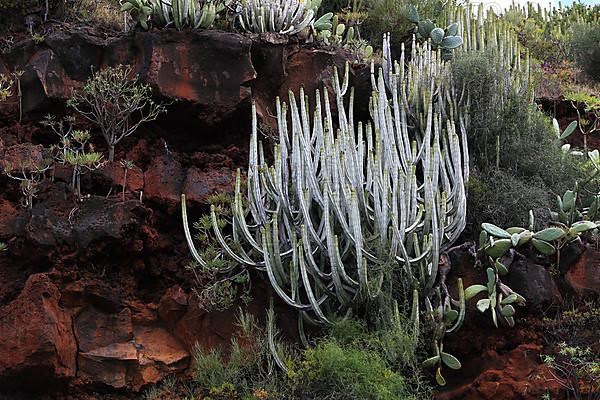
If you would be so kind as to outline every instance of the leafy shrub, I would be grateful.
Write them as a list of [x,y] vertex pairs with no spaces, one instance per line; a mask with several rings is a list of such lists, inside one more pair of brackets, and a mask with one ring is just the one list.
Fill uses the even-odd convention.
[[548,118],[526,98],[524,89],[512,87],[507,83],[509,73],[494,53],[485,52],[476,54],[459,53],[452,65],[453,76],[457,83],[467,89],[470,95],[470,124],[468,136],[472,164],[480,173],[475,173],[471,182],[468,210],[471,223],[478,226],[480,222],[491,221],[501,226],[520,224],[530,208],[549,208],[551,196],[561,193],[570,188],[580,175],[580,168],[574,157],[565,157]]
[[538,178],[520,178],[509,172],[491,169],[483,173],[476,169],[470,177],[469,188],[468,208],[469,220],[473,229],[478,232],[481,223],[492,221],[496,225],[505,227],[516,226],[527,226],[528,210],[534,210],[535,215],[541,218],[546,213],[546,221],[549,217],[549,208],[554,205],[548,187]]
[[[416,363],[416,343],[408,324],[376,331],[369,331],[364,322],[350,319],[335,321],[325,336],[316,339],[313,346],[305,350],[287,351],[286,356],[287,373],[275,368],[272,356],[269,350],[265,331],[257,327],[255,320],[246,314],[240,314],[239,320],[240,331],[237,340],[233,341],[229,357],[225,357],[218,351],[208,351],[197,348],[195,355],[195,382],[201,390],[207,393],[210,399],[323,399],[405,399],[430,398],[430,389],[422,383],[419,368]],[[396,350],[402,347],[408,350],[404,353],[405,360],[399,364]],[[402,370],[402,365],[411,367]]]
[[208,391],[211,398],[221,398],[225,391],[241,396],[251,395],[257,391],[264,390],[270,394],[269,399],[285,398],[286,391],[283,373],[275,369],[269,348],[265,331],[259,328],[253,316],[245,313],[239,313],[238,318],[239,333],[233,340],[227,357],[219,350],[207,350],[197,346],[194,353],[195,365],[195,372],[194,379],[199,388]]
[[373,399],[390,400],[394,399],[411,398],[402,376],[390,370],[385,364],[379,355],[371,351],[360,350],[355,348],[342,348],[338,343],[326,341],[317,345],[314,349],[305,350],[300,368],[294,373],[294,380],[298,386],[303,387],[302,391],[311,398],[360,399]]
[[600,25],[596,24],[580,24],[574,26],[572,31],[569,45],[574,59],[578,66],[592,79],[596,81],[600,81]]
[[328,335],[318,340],[315,346],[306,350],[298,357],[294,368],[288,373],[297,394],[302,393],[310,398],[347,399],[405,399],[428,398],[430,389],[421,383],[420,370],[416,363],[416,351],[417,345],[410,323],[392,326],[377,330],[368,330],[364,322],[350,319],[334,321]]

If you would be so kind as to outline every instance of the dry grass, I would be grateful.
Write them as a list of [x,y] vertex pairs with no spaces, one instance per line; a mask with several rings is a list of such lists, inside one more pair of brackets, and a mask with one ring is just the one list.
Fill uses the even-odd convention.
[[118,0],[76,0],[74,5],[70,7],[68,12],[70,17],[80,21],[116,30],[123,30],[123,14],[120,10],[120,5]]

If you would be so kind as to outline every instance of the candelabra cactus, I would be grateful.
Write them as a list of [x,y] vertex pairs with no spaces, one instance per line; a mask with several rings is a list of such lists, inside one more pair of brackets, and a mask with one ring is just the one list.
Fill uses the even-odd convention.
[[244,0],[242,3],[242,11],[238,19],[242,29],[246,31],[255,33],[272,32],[277,32],[283,34],[295,34],[300,32],[312,24],[315,20],[316,12],[320,6],[321,0],[307,0],[303,1],[295,0]]
[[[429,44],[413,47],[408,72],[404,70],[405,56],[399,62],[386,64],[376,74],[373,66],[373,94],[370,99],[371,123],[355,122],[353,113],[354,91],[348,87],[348,65],[342,78],[335,70],[332,97],[327,89],[317,93],[312,105],[301,88],[298,98],[290,92],[289,103],[276,101],[279,140],[273,151],[273,162],[269,163],[258,140],[257,116],[254,105],[246,195],[241,192],[241,173],[238,169],[228,236],[219,225],[215,208],[211,209],[214,233],[222,249],[220,257],[226,257],[245,267],[264,271],[276,293],[284,302],[298,310],[303,320],[326,325],[331,315],[344,313],[378,294],[392,283],[391,276],[402,276],[397,292],[415,296],[413,318],[416,328],[421,315],[418,311],[420,301],[433,310],[441,307],[442,334],[435,336],[436,349],[441,349],[443,333],[456,331],[464,316],[464,299],[453,300],[445,287],[436,290],[440,257],[458,237],[466,224],[466,185],[469,171],[465,118],[448,69]],[[208,265],[196,249],[188,226],[185,198],[182,194],[182,211],[184,230],[191,253],[200,266]],[[389,56],[389,41],[387,37],[384,44]]]

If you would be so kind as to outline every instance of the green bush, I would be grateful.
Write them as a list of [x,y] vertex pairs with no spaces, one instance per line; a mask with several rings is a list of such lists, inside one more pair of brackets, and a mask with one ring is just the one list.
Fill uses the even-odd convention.
[[365,322],[350,319],[334,321],[332,326],[325,335],[315,340],[309,349],[283,352],[281,344],[277,344],[278,352],[283,356],[289,371],[285,372],[275,367],[264,330],[258,328],[253,318],[241,313],[239,341],[233,340],[228,357],[215,350],[208,351],[198,347],[195,353],[195,383],[200,391],[209,395],[211,399],[231,398],[252,399],[256,398],[293,400],[298,399],[364,400],[373,399],[411,399],[430,398],[430,389],[423,381],[416,355],[418,345],[409,322],[378,330],[369,330]]
[[570,188],[581,177],[581,170],[574,158],[565,156],[553,130],[549,118],[527,99],[523,89],[514,88],[506,84],[509,73],[493,53],[466,54],[461,52],[452,63],[453,75],[459,86],[463,86],[469,91],[471,103],[468,136],[472,165],[477,171],[470,182],[468,211],[471,224],[478,226],[480,222],[491,221],[498,226],[508,226],[521,224],[531,208],[545,209],[553,205],[550,199]]
[[528,210],[533,210],[536,216],[536,220],[541,223],[549,219],[549,209],[554,206],[554,202],[547,186],[538,178],[519,178],[509,172],[501,170],[489,170],[483,173],[475,168],[469,182],[468,217],[474,232],[478,234],[481,223],[492,221],[495,225],[504,227],[517,226],[527,226],[528,220]]
[[315,399],[323,398],[336,399],[364,399],[393,400],[414,398],[407,387],[402,376],[388,368],[380,356],[376,352],[351,347],[345,348],[334,341],[324,341],[315,347],[304,352],[299,369],[294,371],[293,378],[295,383],[308,398]]
[[351,319],[341,319],[334,322],[327,335],[317,340],[315,346],[304,351],[296,357],[288,374],[296,396],[303,394],[312,399],[407,399],[430,398],[430,389],[422,380],[420,366],[417,361],[418,339],[413,335],[412,326],[409,321],[400,321],[396,324],[369,331],[365,322]]
[[573,27],[570,42],[570,49],[573,57],[577,64],[586,74],[590,78],[596,81],[600,81],[600,25],[587,24],[580,24]]

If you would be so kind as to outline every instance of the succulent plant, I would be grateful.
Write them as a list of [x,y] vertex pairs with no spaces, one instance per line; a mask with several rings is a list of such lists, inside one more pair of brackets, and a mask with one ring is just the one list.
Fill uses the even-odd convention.
[[[353,112],[354,92],[349,87],[349,67],[341,74],[334,70],[333,93],[317,91],[312,104],[301,88],[298,97],[290,91],[288,103],[276,101],[279,141],[274,147],[271,163],[258,139],[258,119],[254,105],[246,193],[242,193],[242,173],[238,170],[230,224],[225,230],[219,225],[215,208],[211,208],[213,230],[222,250],[221,256],[235,261],[233,268],[250,268],[265,272],[274,291],[285,303],[299,311],[300,319],[316,324],[328,324],[333,313],[343,315],[379,295],[391,272],[402,275],[398,290],[413,294],[413,299],[399,299],[413,305],[413,322],[417,328],[423,315],[418,311],[420,303],[435,307],[434,317],[444,334],[434,334],[435,347],[442,353],[442,335],[456,331],[464,318],[464,300],[451,298],[446,290],[435,290],[438,281],[440,258],[459,236],[466,224],[466,185],[469,173],[465,115],[447,68],[429,44],[413,46],[408,71],[404,70],[405,54],[398,62],[386,64],[376,72],[372,66],[373,94],[369,100],[371,121],[365,124],[355,121]],[[189,249],[198,264],[207,265],[196,248],[189,230],[185,200],[182,195],[182,216]],[[384,42],[385,54],[390,54],[388,37]],[[441,91],[448,96],[434,96]]]
[[148,23],[153,13],[150,0],[126,0],[121,3],[121,11],[129,13],[138,26],[139,25],[142,29],[147,30],[149,29]]
[[317,38],[321,40],[328,45],[345,48],[351,51],[355,54],[357,62],[370,59],[373,54],[373,47],[366,41],[359,38],[353,26],[348,27],[344,24],[339,22],[339,17],[329,13],[320,18],[313,26],[317,34]]
[[578,125],[577,121],[572,121],[567,127],[564,131],[561,131],[558,122],[554,117],[552,122],[553,126],[553,129],[558,140],[563,140],[569,137],[574,132]]
[[491,267],[486,268],[487,280],[487,284],[483,285],[477,284],[469,286],[465,291],[465,298],[467,301],[482,293],[488,296],[477,301],[477,309],[483,313],[489,309],[491,313],[494,324],[497,328],[499,319],[510,327],[514,327],[514,316],[515,312],[514,305],[525,305],[525,299],[520,295],[501,282],[500,276],[507,273],[506,268],[498,258]]
[[[434,298],[437,302],[437,307],[433,306],[429,298],[425,298],[425,311],[427,320],[434,324],[432,346],[434,355],[423,362],[423,368],[436,368],[436,381],[441,387],[447,383],[442,373],[443,366],[456,370],[461,368],[461,363],[456,357],[444,351],[443,346],[443,339],[446,334],[453,333],[457,331],[463,323],[466,309],[465,300],[465,293],[463,286],[462,280],[460,277],[457,281],[459,300],[455,301],[447,294],[443,297],[439,288],[436,288]],[[455,302],[459,308],[458,310],[454,309]]]
[[243,0],[241,13],[238,18],[241,28],[245,31],[255,33],[274,32],[291,35],[301,32],[312,24],[315,20],[316,13],[322,0],[307,0],[303,1],[295,0]]
[[407,19],[415,25],[413,32],[419,41],[425,40],[431,40],[434,49],[441,49],[443,60],[452,60],[453,50],[463,45],[463,41],[462,37],[458,35],[459,24],[455,22],[451,24],[444,29],[436,26],[435,22],[429,19],[421,19],[416,6],[410,5],[407,12]]
[[145,30],[149,28],[148,23],[151,19],[157,26],[168,26],[173,24],[177,29],[190,28],[207,28],[212,26],[218,14],[224,10],[234,0],[124,0],[121,10],[125,12],[129,12],[133,19]]

